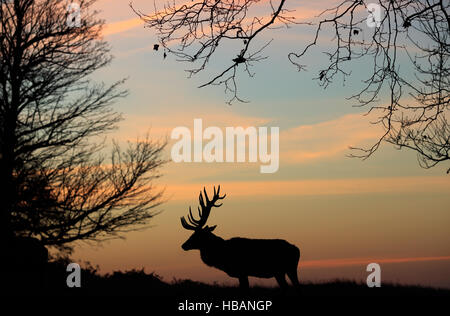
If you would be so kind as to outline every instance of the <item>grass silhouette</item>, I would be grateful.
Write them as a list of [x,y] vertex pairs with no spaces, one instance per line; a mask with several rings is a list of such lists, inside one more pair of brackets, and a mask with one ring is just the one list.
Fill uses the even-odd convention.
[[174,297],[178,299],[187,298],[194,298],[198,299],[204,297],[219,299],[244,297],[257,299],[270,298],[313,296],[402,296],[430,295],[450,296],[450,289],[445,289],[417,286],[410,286],[383,282],[381,288],[368,288],[366,284],[349,280],[338,279],[321,283],[302,282],[300,291],[291,286],[286,292],[277,287],[254,286],[247,290],[242,290],[235,286],[215,284],[208,284],[187,279],[175,279],[170,282],[166,282],[156,272],[148,273],[143,270],[116,271],[105,275],[99,274],[98,269],[89,264],[85,264],[81,271],[81,288],[67,288],[66,279],[69,274],[66,270],[68,259],[62,259],[58,261],[49,263],[46,275],[46,281],[40,294],[49,295],[101,295],[128,295]]

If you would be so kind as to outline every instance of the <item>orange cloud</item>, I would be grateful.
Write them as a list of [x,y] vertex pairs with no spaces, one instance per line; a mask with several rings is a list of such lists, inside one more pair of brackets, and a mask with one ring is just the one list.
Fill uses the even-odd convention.
[[[386,264],[405,263],[423,262],[438,261],[450,261],[450,256],[434,256],[432,257],[415,257],[393,258],[348,258],[332,259],[310,260],[300,260],[299,265],[299,270],[305,269],[330,268],[351,266],[362,265],[366,265],[370,263]],[[194,265],[178,264],[176,265],[164,266],[158,267],[158,271],[171,270],[193,268],[197,268],[201,265]]]
[[[357,114],[350,114],[331,120],[309,125],[302,125],[280,132],[280,157],[284,162],[293,163],[300,163],[315,159],[332,157],[341,154],[348,150],[349,146],[358,146],[374,140],[381,136],[382,130],[379,126],[371,124],[374,118]],[[178,126],[185,126],[192,129],[194,118],[201,118],[203,122],[203,128],[210,126],[216,126],[222,128],[230,126],[240,126],[244,127],[270,125],[270,119],[261,117],[249,117],[240,115],[223,108],[211,113],[211,110],[206,111],[202,108],[192,109],[187,113],[179,113],[175,115],[157,115],[153,116],[141,115],[127,115],[125,121],[121,123],[121,127],[117,136],[121,139],[134,140],[137,134],[141,135],[150,129],[153,136],[161,136],[170,135],[172,129]]]
[[228,110],[228,108],[223,107],[212,111],[211,109],[207,110],[200,108],[191,108],[188,113],[167,113],[167,115],[157,115],[153,116],[139,115],[126,115],[125,120],[121,123],[119,132],[116,137],[120,139],[134,141],[137,135],[144,135],[150,128],[151,136],[154,137],[170,136],[172,129],[180,126],[184,126],[188,128],[193,132],[194,119],[201,118],[203,123],[203,129],[213,125],[222,128],[230,126],[241,126],[245,128],[251,126],[260,126],[268,123],[270,121],[267,118],[243,116],[239,115]]
[[[349,147],[366,147],[374,142],[383,135],[382,126],[371,124],[377,118],[373,116],[365,116],[361,113],[345,115],[328,121],[307,125],[302,125],[280,132],[280,157],[281,165],[306,163],[315,162],[320,159],[328,159],[345,156],[350,153]],[[174,116],[170,115],[147,116],[127,115],[126,120],[121,124],[121,128],[116,138],[133,141],[137,135],[143,135],[151,128],[151,137],[170,136],[172,129],[179,126],[185,126],[192,130],[194,118],[203,118],[203,129],[209,126],[216,126],[220,128],[231,126],[272,126],[268,118],[258,117],[247,117],[231,112],[227,107],[209,113],[202,108],[193,109],[188,113],[179,113]],[[237,168],[248,167],[244,163]]]
[[439,261],[445,261],[450,260],[450,256],[437,256],[433,257],[417,257],[395,258],[350,258],[336,259],[318,260],[314,260],[300,261],[299,269],[308,268],[314,268],[337,267],[359,265],[365,265],[374,262],[380,264],[384,263],[388,264],[393,263],[405,263],[416,262]]
[[[130,8],[126,7],[135,17],[130,19],[112,23],[108,23],[105,27],[103,31],[103,35],[107,36],[108,35],[112,35],[124,32],[144,24],[144,21],[133,12],[132,12]],[[184,1],[177,5],[177,7],[179,7],[185,4],[185,3],[192,2],[192,0],[186,0],[188,1]],[[150,15],[154,15],[153,14],[149,12]]]
[[[103,36],[112,35],[124,32],[139,26],[143,25],[144,23],[139,17],[135,17],[130,19],[106,24],[106,25],[103,31]],[[322,10],[307,7],[303,5],[285,14],[287,16],[294,18],[299,21],[303,20],[307,20],[317,16]],[[187,3],[193,4],[192,0],[180,2],[176,7],[179,8]],[[250,17],[246,19],[243,21],[249,23],[253,22],[253,17]],[[274,22],[274,26],[279,26],[284,24],[279,21]],[[268,3],[269,1],[262,1],[259,6],[264,5],[264,2]],[[267,20],[271,18],[271,16],[267,14],[266,18]],[[153,15],[152,12],[148,14]],[[260,21],[263,22],[264,20]]]
[[123,32],[127,31],[143,24],[143,21],[139,18],[134,18],[126,20],[112,23],[110,23],[106,24],[103,30],[103,35],[105,36],[112,35]]

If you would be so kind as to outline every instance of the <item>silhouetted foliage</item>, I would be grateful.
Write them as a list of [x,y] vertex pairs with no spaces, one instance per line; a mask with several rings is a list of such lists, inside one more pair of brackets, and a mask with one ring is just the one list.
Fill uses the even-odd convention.
[[[449,47],[449,1],[441,0],[420,1],[402,0],[397,1],[385,0],[372,1],[358,0],[342,0],[334,7],[319,14],[313,41],[298,53],[289,53],[288,58],[301,72],[308,66],[301,63],[304,56],[323,39],[332,41],[332,49],[324,52],[327,58],[326,65],[319,71],[318,82],[325,88],[338,77],[344,81],[351,75],[351,66],[359,67],[358,60],[366,63],[368,72],[363,81],[363,88],[352,97],[360,107],[368,107],[368,112],[376,111],[378,116],[375,122],[384,128],[384,132],[374,144],[367,148],[355,148],[353,157],[368,158],[377,150],[383,141],[394,144],[398,149],[409,148],[417,153],[420,166],[428,168],[450,160],[449,92],[450,88]],[[262,60],[261,47],[254,47],[255,38],[277,24],[288,26],[297,22],[289,15],[288,0],[267,1],[257,0],[195,0],[182,5],[176,1],[161,7],[155,5],[154,14],[146,14],[134,9],[148,27],[156,30],[161,45],[180,60],[197,65],[188,71],[192,76],[206,69],[219,48],[226,44],[229,48],[238,47],[237,55],[229,59],[232,63],[200,87],[211,85],[224,85],[226,92],[233,94],[229,102],[242,101],[238,94],[237,69],[242,65],[249,75],[253,75],[249,70],[252,62]],[[369,13],[368,4],[378,4],[383,12],[378,27],[369,28],[366,23]],[[379,102],[387,94],[388,100]]]
[[162,192],[155,191],[151,181],[159,176],[158,169],[166,161],[161,157],[166,141],[153,141],[148,138],[130,142],[128,148],[122,151],[116,143],[110,151],[98,137],[115,128],[121,117],[112,107],[112,103],[119,98],[126,96],[126,91],[120,89],[123,79],[110,85],[94,83],[90,77],[95,71],[108,65],[111,60],[108,44],[101,37],[103,22],[96,17],[97,12],[92,9],[93,1],[78,1],[82,14],[80,24],[75,26],[67,21],[70,17],[66,2],[57,0],[13,0],[1,3],[0,12],[1,47],[0,82],[0,175],[3,189],[2,200],[0,204],[2,241],[7,240],[12,236],[35,236],[45,245],[69,250],[72,242],[79,240],[99,241],[106,238],[117,237],[119,233],[143,227],[156,213],[152,210],[161,203]]
[[285,278],[286,273],[294,286],[298,288],[299,284],[297,273],[297,268],[300,257],[300,251],[296,246],[291,244],[284,240],[276,239],[261,239],[233,238],[226,240],[212,233],[216,226],[208,227],[206,223],[211,211],[212,207],[219,207],[223,204],[215,204],[220,200],[224,199],[226,195],[220,196],[220,184],[217,189],[214,186],[214,194],[210,201],[205,188],[199,195],[199,205],[198,209],[199,219],[195,219],[190,208],[189,209],[188,221],[182,216],[181,223],[185,229],[195,231],[191,236],[181,247],[185,250],[199,249],[202,261],[209,266],[214,267],[223,271],[232,277],[238,278],[240,283],[241,288],[245,289],[249,287],[248,277],[251,276],[263,278],[270,278],[275,277],[281,288],[287,288],[287,283]]

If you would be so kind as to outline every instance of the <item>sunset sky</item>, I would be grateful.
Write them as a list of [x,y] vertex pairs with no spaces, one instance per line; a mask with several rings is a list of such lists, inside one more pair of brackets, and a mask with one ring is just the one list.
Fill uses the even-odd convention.
[[[368,68],[355,63],[353,76],[344,85],[340,79],[325,90],[314,81],[326,57],[320,53],[332,43],[325,40],[302,62],[308,64],[307,71],[298,72],[286,57],[289,52],[302,50],[312,37],[313,28],[303,25],[271,30],[261,35],[260,43],[274,39],[264,53],[270,58],[254,65],[255,77],[250,79],[243,73],[239,74],[241,96],[251,102],[228,104],[222,87],[196,88],[221,70],[228,57],[235,55],[235,51],[223,52],[205,73],[188,80],[185,70],[190,66],[177,62],[171,54],[163,61],[162,51],[152,51],[157,39],[153,30],[146,29],[129,7],[129,1],[100,0],[96,6],[101,12],[99,16],[106,20],[105,39],[112,45],[113,63],[95,74],[96,81],[112,82],[127,76],[126,87],[131,94],[115,103],[115,108],[125,116],[117,131],[109,136],[123,142],[133,140],[149,131],[152,138],[169,137],[174,127],[183,126],[193,129],[194,118],[202,118],[204,128],[214,126],[224,129],[230,126],[274,126],[280,128],[280,164],[277,173],[263,174],[259,172],[260,163],[168,163],[161,171],[163,175],[156,184],[165,190],[166,203],[159,208],[162,212],[153,219],[146,230],[125,234],[126,239],[109,241],[100,245],[79,244],[73,258],[100,266],[101,272],[144,267],[147,272],[154,271],[166,280],[188,278],[199,281],[238,284],[224,273],[203,264],[197,251],[184,252],[180,246],[191,234],[181,227],[179,218],[198,205],[198,191],[205,186],[209,192],[218,183],[227,196],[222,207],[213,210],[209,220],[209,225],[218,225],[215,231],[220,237],[282,238],[298,246],[302,253],[299,268],[300,282],[347,278],[365,281],[367,263],[374,262],[381,264],[381,281],[450,287],[450,177],[444,173],[449,164],[426,170],[419,167],[415,153],[405,150],[399,151],[385,143],[372,158],[364,161],[348,158],[349,146],[364,146],[373,143],[383,130],[370,124],[374,117],[363,116],[364,109],[352,107],[354,103],[346,98],[357,92]],[[299,21],[312,18],[336,1],[329,0],[313,1],[288,0],[288,6]],[[153,13],[153,0],[133,0],[134,7],[148,13]],[[251,279],[252,284],[274,284],[260,279]],[[166,152],[168,158],[173,142],[169,142]]]

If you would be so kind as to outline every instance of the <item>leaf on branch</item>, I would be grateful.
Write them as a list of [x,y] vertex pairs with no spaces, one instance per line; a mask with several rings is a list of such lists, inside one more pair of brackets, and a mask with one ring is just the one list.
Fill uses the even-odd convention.
[[322,81],[325,76],[326,73],[325,70],[322,70],[319,75],[319,80]]
[[244,63],[246,60],[247,59],[242,56],[237,56],[237,58],[234,58],[232,61],[238,64],[240,63]]
[[158,44],[154,44],[153,49],[154,51],[158,51],[160,45]]

